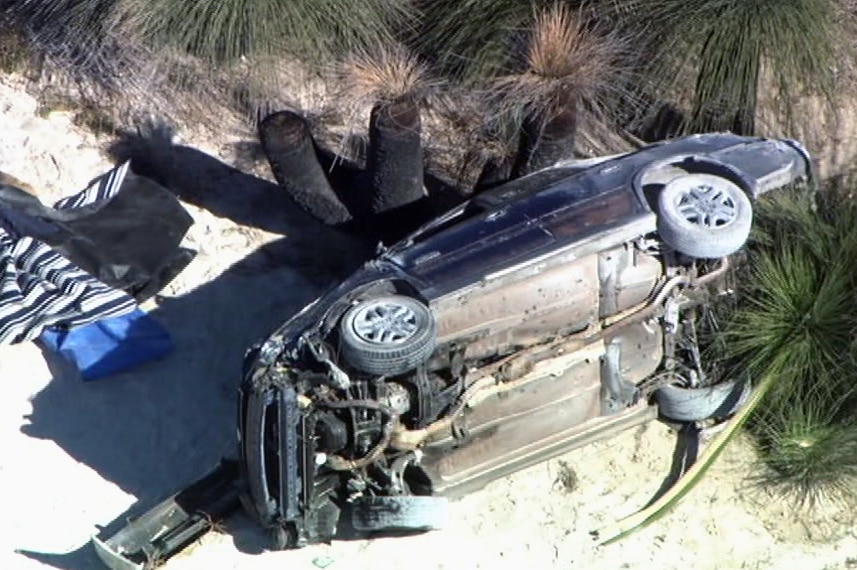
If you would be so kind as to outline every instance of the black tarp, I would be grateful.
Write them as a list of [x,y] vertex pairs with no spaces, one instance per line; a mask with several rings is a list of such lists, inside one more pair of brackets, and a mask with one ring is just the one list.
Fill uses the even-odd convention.
[[195,253],[179,246],[193,220],[172,193],[150,179],[134,174],[126,163],[98,178],[85,190],[60,201],[52,207],[44,205],[33,195],[13,186],[0,184],[0,343],[34,339],[46,326],[77,326],[133,310],[139,302],[157,293],[191,261]]

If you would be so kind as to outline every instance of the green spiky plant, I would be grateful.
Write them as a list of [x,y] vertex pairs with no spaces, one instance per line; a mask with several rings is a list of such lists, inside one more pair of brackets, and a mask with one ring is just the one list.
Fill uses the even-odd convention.
[[510,44],[523,33],[532,17],[534,11],[549,5],[548,0],[535,0],[531,2],[484,0],[464,0],[453,2],[445,0],[417,0],[416,5],[421,15],[421,26],[413,31],[411,42],[419,53],[433,61],[442,72],[454,78],[469,81],[480,81],[496,75],[508,67],[510,56]]
[[690,131],[732,130],[744,134],[754,134],[759,91],[764,84],[782,104],[778,111],[789,125],[802,118],[791,116],[790,103],[795,97],[811,93],[820,94],[829,102],[834,101],[836,72],[842,62],[843,52],[850,44],[846,36],[853,28],[853,16],[836,0],[629,0],[615,5],[613,10],[629,25],[645,26],[649,42],[641,48],[652,57],[645,73],[661,94],[678,91],[691,75],[693,86],[689,118],[684,127]]
[[367,48],[392,41],[397,28],[407,27],[412,22],[408,0],[332,0],[324,3],[313,0],[197,0],[190,2],[178,2],[174,0],[115,0],[124,20],[150,41],[159,45],[171,45],[208,61],[219,63],[235,61],[245,57],[293,55],[310,62],[325,62],[347,51]]
[[754,481],[771,492],[793,500],[797,506],[813,506],[822,501],[838,501],[857,506],[857,374],[857,346],[852,339],[857,328],[857,272],[852,261],[857,258],[857,207],[850,194],[829,190],[817,193],[801,189],[772,196],[758,204],[754,233],[749,248],[747,269],[737,274],[738,303],[729,303],[721,314],[728,320],[707,351],[708,358],[720,357],[734,374],[749,373],[756,382],[753,396],[714,440],[682,479],[659,499],[637,513],[595,532],[606,544],[619,539],[661,518],[696,485],[743,426],[757,447],[760,465]]
[[850,349],[851,335],[855,322],[852,312],[853,296],[850,261],[820,262],[811,250],[813,246],[803,244],[813,238],[804,234],[803,238],[780,242],[771,249],[754,254],[751,259],[752,269],[743,288],[741,307],[729,325],[726,334],[728,350],[742,362],[751,375],[758,377],[768,372],[782,377],[775,392],[789,394],[808,379],[837,367]]
[[[754,478],[761,486],[790,499],[799,506],[813,507],[819,503],[829,501],[847,502],[853,505],[857,500],[857,421],[853,413],[853,395],[843,394],[838,390],[816,385],[819,391],[767,403],[759,409],[749,429],[756,442],[759,453],[764,463],[764,470]],[[816,377],[813,382],[825,381]]]
[[48,43],[64,49],[84,52],[92,50],[118,31],[124,34],[134,33],[158,46],[168,45],[213,63],[233,62],[243,57],[288,54],[317,62],[351,49],[368,47],[393,39],[397,29],[407,28],[413,21],[409,0],[333,0],[323,3],[312,0],[197,0],[185,2],[168,0],[2,0],[0,7]]
[[855,295],[857,276],[853,261],[857,256],[857,207],[848,195],[828,189],[813,200],[807,194],[795,193],[762,205],[757,222],[760,229],[751,258],[753,269],[744,288],[742,306],[728,326],[726,337],[730,356],[756,374],[777,377],[769,393],[747,426],[756,443],[764,468],[757,479],[760,484],[795,499],[796,503],[813,505],[820,499],[857,500],[857,423],[853,413],[857,371],[853,338],[857,325]]

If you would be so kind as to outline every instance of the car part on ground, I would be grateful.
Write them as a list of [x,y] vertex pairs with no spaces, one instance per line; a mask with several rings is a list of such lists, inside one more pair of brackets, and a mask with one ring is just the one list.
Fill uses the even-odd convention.
[[[696,451],[686,457],[690,467],[683,468],[671,485],[639,511],[616,522],[591,532],[592,536],[603,545],[612,543],[650,524],[663,516],[685,496],[700,480],[743,425],[777,378],[773,376],[766,376],[760,380],[755,389],[742,407],[726,423],[724,428],[717,433],[701,455],[695,457]],[[690,439],[694,439],[693,433],[695,429],[681,431],[690,433]]]
[[[295,547],[336,538],[343,517],[355,505],[392,505],[469,493],[494,479],[656,418],[660,399],[669,415],[692,417],[731,413],[738,384],[722,384],[701,359],[697,335],[701,312],[712,297],[723,292],[729,258],[708,259],[723,240],[703,238],[704,250],[691,252],[692,239],[681,252],[659,234],[659,197],[669,187],[680,197],[703,185],[726,191],[712,202],[734,214],[740,201],[734,187],[754,196],[808,177],[810,169],[807,153],[796,143],[715,133],[674,140],[583,166],[560,164],[483,192],[409,235],[298,313],[248,353],[239,393],[239,454],[245,509],[276,537],[275,547]],[[680,207],[672,208],[677,223],[691,223]],[[372,526],[372,517],[364,509],[357,525]],[[747,221],[743,214],[728,218],[739,226]],[[728,250],[744,241],[730,234]],[[392,523],[386,514],[377,525]]]
[[94,547],[100,559],[113,570],[149,570],[158,566],[167,558],[196,540],[210,530],[218,522],[239,508],[238,465],[233,461],[224,461],[218,468],[178,493],[166,499],[143,515],[128,522],[126,526],[107,540],[102,540],[95,536],[91,537]]

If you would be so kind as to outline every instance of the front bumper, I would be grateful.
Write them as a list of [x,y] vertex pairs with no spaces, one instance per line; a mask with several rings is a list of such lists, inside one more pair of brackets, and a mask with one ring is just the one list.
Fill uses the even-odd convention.
[[238,509],[240,481],[237,462],[224,460],[217,468],[188,487],[168,498],[141,516],[130,521],[117,533],[109,538],[92,537],[92,543],[100,559],[112,570],[152,570],[212,529],[219,522]]

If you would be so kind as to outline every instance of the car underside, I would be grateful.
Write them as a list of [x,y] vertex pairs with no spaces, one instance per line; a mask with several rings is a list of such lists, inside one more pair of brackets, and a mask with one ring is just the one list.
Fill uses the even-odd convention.
[[[355,534],[423,531],[443,526],[447,500],[478,489],[494,479],[659,417],[676,423],[719,421],[732,415],[748,397],[750,386],[741,379],[724,378],[702,359],[701,338],[711,326],[713,300],[731,294],[731,270],[751,232],[752,198],[812,176],[808,156],[798,143],[718,134],[653,145],[632,154],[553,167],[480,194],[388,249],[284,323],[276,332],[247,351],[239,394],[239,458],[227,466],[239,472],[235,485],[216,477],[202,487],[219,489],[217,509],[234,497],[272,534],[274,549],[289,548]],[[207,527],[199,503],[180,494],[164,502],[134,528],[96,545],[102,558],[114,567],[142,569],[157,556],[171,553]],[[162,525],[164,511],[175,518]]]
[[[537,294],[528,297],[536,326],[523,335],[521,323],[510,324],[515,333],[499,330],[498,320],[481,316],[479,322],[494,322],[493,337],[484,330],[459,332],[458,321],[468,318],[461,307],[450,308],[449,319],[437,308],[438,340],[430,358],[407,371],[389,374],[357,368],[342,355],[341,331],[362,317],[369,335],[391,335],[420,319],[399,304],[414,293],[403,281],[377,281],[346,296],[320,322],[318,328],[302,336],[295,354],[285,350],[268,365],[251,367],[246,378],[241,423],[249,492],[246,503],[274,533],[280,547],[330,540],[336,535],[344,509],[357,530],[423,530],[431,527],[441,503],[425,514],[426,496],[462,496],[496,478],[657,417],[657,408],[650,403],[660,386],[675,385],[699,388],[707,377],[700,361],[695,318],[711,295],[721,294],[728,260],[679,263],[674,252],[645,251],[646,239],[570,264],[560,264],[549,280],[541,269]],[[717,400],[717,410],[703,413],[724,417],[737,408],[745,387],[729,382],[728,394]],[[421,514],[390,522],[391,505]],[[367,514],[381,510],[385,516],[366,521]],[[592,314],[573,314],[582,307],[591,307]],[[487,308],[496,302],[483,292]]]

